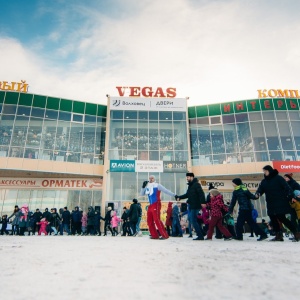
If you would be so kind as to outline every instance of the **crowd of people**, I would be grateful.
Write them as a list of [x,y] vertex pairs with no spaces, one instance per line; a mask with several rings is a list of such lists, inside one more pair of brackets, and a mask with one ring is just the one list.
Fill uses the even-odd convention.
[[[251,237],[258,236],[257,242],[265,240],[271,235],[275,236],[270,241],[284,241],[283,234],[287,233],[292,235],[291,240],[300,241],[300,186],[293,178],[293,174],[286,174],[282,177],[274,167],[268,165],[263,168],[264,177],[255,193],[251,193],[239,178],[233,178],[232,183],[233,187],[232,198],[230,202],[224,203],[222,193],[212,185],[209,186],[209,192],[206,197],[200,183],[193,173],[186,173],[188,187],[187,192],[179,196],[168,190],[162,185],[156,182],[155,176],[149,175],[149,181],[143,182],[140,194],[148,196],[149,204],[147,208],[147,223],[151,239],[166,239],[170,237],[181,237],[187,232],[192,239],[194,231],[196,235],[193,240],[212,240],[215,231],[215,238],[224,238],[224,240],[243,240],[245,222],[251,229]],[[8,234],[7,226],[10,222],[12,226],[11,235],[25,235],[25,231],[29,235],[61,235],[65,234],[70,235],[101,235],[101,221],[104,221],[104,237],[109,230],[112,236],[133,236],[142,235],[140,224],[142,216],[142,208],[137,199],[133,199],[129,208],[124,207],[121,217],[117,217],[117,213],[110,205],[104,217],[100,213],[100,209],[94,209],[91,205],[85,213],[77,205],[71,213],[66,206],[58,212],[56,208],[45,209],[43,213],[38,209],[34,212],[30,211],[28,205],[24,204],[20,207],[16,205],[11,216],[3,215],[1,219],[1,235]],[[258,215],[252,202],[265,194],[268,217],[271,219],[267,223],[264,219],[259,226],[256,222]],[[161,192],[175,198],[174,203],[169,201],[164,224],[161,219],[161,203],[160,196]],[[232,214],[238,203],[238,215],[235,222]],[[180,201],[186,198],[186,210],[181,209],[184,205]]]
[[[116,211],[114,211],[110,205],[108,208],[104,218],[102,217],[99,209],[94,209],[91,205],[86,213],[77,206],[70,212],[66,206],[58,211],[55,207],[50,209],[46,208],[43,213],[37,208],[34,212],[30,211],[28,205],[24,203],[21,207],[15,205],[13,212],[10,216],[6,215],[3,215],[0,222],[2,224],[0,233],[2,235],[6,234],[23,236],[28,235],[94,235],[101,236],[101,221],[104,221],[104,236],[106,236],[108,231],[110,231],[112,236],[118,236],[121,232],[118,228],[122,221],[122,235],[134,236],[141,235],[140,225],[142,214],[142,209],[140,203],[138,203],[137,199],[134,199],[129,209],[124,206],[122,217],[118,218]],[[12,226],[11,232],[8,231],[8,226],[9,222]]]

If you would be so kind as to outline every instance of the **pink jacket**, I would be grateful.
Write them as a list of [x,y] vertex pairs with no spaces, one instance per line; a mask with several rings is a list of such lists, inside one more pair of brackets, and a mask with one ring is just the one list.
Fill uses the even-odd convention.
[[84,212],[81,219],[82,227],[87,227],[87,214],[88,213]]
[[118,218],[115,211],[112,212],[113,215],[111,220],[111,224],[113,228],[117,227],[120,221],[120,218]]
[[206,208],[202,208],[202,214],[197,216],[197,218],[203,221],[203,224],[207,225],[208,223],[209,225],[209,212]]

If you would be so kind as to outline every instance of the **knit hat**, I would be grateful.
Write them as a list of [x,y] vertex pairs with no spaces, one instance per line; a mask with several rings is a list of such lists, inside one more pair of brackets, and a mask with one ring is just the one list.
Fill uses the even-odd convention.
[[242,185],[242,180],[239,178],[234,178],[232,181],[233,183],[237,185],[237,186]]
[[290,179],[291,181],[293,179],[291,175],[292,174],[285,174],[284,177],[286,177]]
[[209,185],[208,189],[210,190],[215,188],[212,183],[209,183]]
[[211,189],[210,192],[213,196],[216,196],[221,193],[216,189]]
[[196,177],[194,175],[194,173],[189,172],[185,174],[187,175],[186,176],[192,177]]
[[272,172],[274,170],[272,166],[268,165],[267,165],[263,167],[263,170],[268,170],[266,171]]
[[134,198],[132,201],[134,202],[132,203],[137,203],[138,201],[138,200]]

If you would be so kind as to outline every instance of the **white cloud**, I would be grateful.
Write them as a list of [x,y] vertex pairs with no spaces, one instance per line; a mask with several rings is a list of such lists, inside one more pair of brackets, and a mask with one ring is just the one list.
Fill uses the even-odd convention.
[[[213,102],[257,98],[257,89],[285,88],[300,89],[297,74],[300,65],[298,32],[300,27],[300,20],[288,17],[294,7],[283,7],[265,3],[263,7],[260,1],[245,2],[237,1],[195,1],[173,0],[171,4],[165,1],[146,1],[133,8],[136,1],[126,1],[126,12],[112,18],[94,8],[75,6],[71,9],[80,11],[86,18],[80,30],[72,31],[64,37],[64,43],[53,49],[52,55],[46,58],[41,51],[41,40],[37,39],[37,47],[32,46],[31,51],[16,40],[4,38],[0,41],[0,54],[3,59],[0,72],[0,80],[16,81],[25,78],[30,85],[30,92],[101,103],[106,104],[105,94],[118,95],[115,86],[148,86],[177,87],[177,97],[190,96],[189,105],[195,105]],[[46,38],[56,42],[61,37],[58,28]],[[64,22],[68,22],[67,13],[61,12],[65,18]],[[67,63],[63,64],[62,58],[66,59]]]

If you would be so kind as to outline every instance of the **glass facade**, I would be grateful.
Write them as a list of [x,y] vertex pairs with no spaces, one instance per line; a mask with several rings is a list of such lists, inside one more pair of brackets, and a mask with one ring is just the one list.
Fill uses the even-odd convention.
[[[264,99],[260,100],[250,100],[225,104],[220,104],[205,106],[189,107],[190,139],[192,162],[193,166],[202,165],[240,163],[267,161],[289,161],[299,160],[300,156],[300,131],[298,130],[300,117],[299,112],[299,99]],[[284,106],[285,110],[276,108],[279,102]]]
[[180,112],[136,111],[128,111],[112,110],[110,116],[111,120],[110,125],[109,150],[109,160],[140,160],[183,161],[187,161],[189,158],[187,146],[188,142],[186,125],[187,127],[186,112]]
[[5,157],[11,157],[59,161],[92,164],[103,164],[105,144],[106,118],[106,106],[99,105],[43,96],[10,92],[4,92],[0,91],[0,156]]

